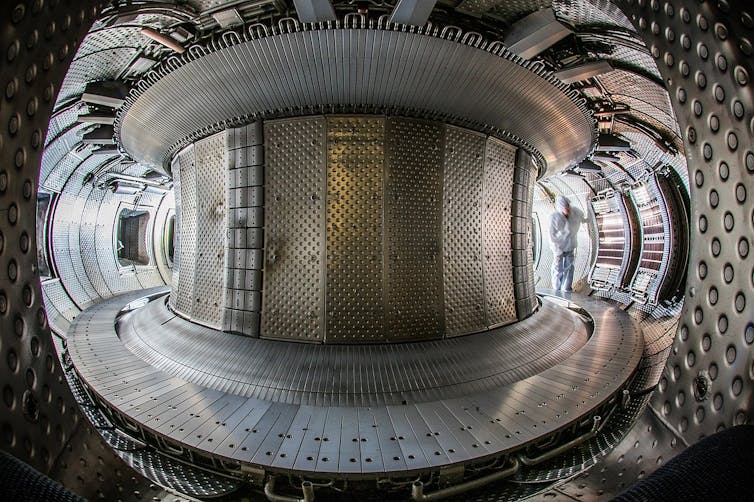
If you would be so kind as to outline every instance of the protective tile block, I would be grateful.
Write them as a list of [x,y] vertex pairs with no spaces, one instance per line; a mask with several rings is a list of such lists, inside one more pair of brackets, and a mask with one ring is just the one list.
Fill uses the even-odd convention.
[[226,243],[226,213],[227,209],[226,196],[227,164],[225,131],[199,141],[195,144],[196,170],[196,238],[195,271],[192,308],[191,313],[193,319],[201,323],[218,329],[222,327],[224,289],[224,274],[218,272],[224,268]]
[[483,206],[483,221],[484,285],[489,326],[496,326],[516,321],[516,310],[513,283],[511,244],[511,205],[516,148],[495,138],[488,138],[485,153]]
[[265,206],[265,243],[264,286],[261,336],[268,338],[291,339],[303,341],[322,341],[324,337],[324,299],[326,176],[325,148],[326,138],[326,122],[324,116],[268,121],[264,123],[266,165]]
[[479,331],[487,327],[486,319],[482,261],[482,205],[485,139],[484,135],[455,127],[447,127],[444,154],[443,205],[443,266],[446,336],[455,336]]
[[326,338],[327,342],[354,341],[378,341],[385,340],[383,290],[383,182],[385,119],[381,117],[329,117],[327,123],[327,257]]
[[444,331],[444,311],[442,269],[442,196],[443,174],[442,155],[445,129],[440,124],[401,118],[389,118],[387,124],[385,237],[385,251],[387,267],[385,272],[387,335],[390,340],[413,340],[440,337]]

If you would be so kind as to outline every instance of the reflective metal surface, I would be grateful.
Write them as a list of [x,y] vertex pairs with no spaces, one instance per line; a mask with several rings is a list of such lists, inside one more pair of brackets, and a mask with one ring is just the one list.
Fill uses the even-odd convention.
[[[590,150],[594,141],[591,117],[572,98],[572,93],[545,72],[518,60],[498,42],[487,44],[476,34],[466,35],[464,44],[455,28],[433,30],[423,35],[363,25],[355,29],[319,29],[316,24],[306,31],[296,23],[282,24],[283,33],[266,28],[228,34],[207,49],[199,47],[172,61],[137,86],[118,122],[118,135],[123,146],[134,158],[156,165],[166,164],[177,149],[234,118],[266,116],[274,112],[301,115],[307,110],[327,111],[319,107],[358,105],[377,112],[406,113],[413,110],[432,118],[458,122],[467,127],[497,130],[509,135],[506,140],[531,150],[542,169],[559,170],[581,160]],[[179,101],[169,96],[182,96]]]
[[[103,329],[128,302],[138,297],[132,293],[117,300],[102,302],[81,314],[70,329],[68,347],[77,372],[107,411],[141,430],[164,437],[171,445],[266,468],[342,476],[432,468],[497,455],[564,427],[610,400],[634,372],[642,351],[638,326],[615,307],[583,297],[573,297],[594,321],[594,332],[583,346],[583,330],[565,356],[535,356],[531,351],[543,350],[532,337],[552,340],[543,329],[534,327],[542,322],[571,324],[575,334],[584,329],[584,320],[563,307],[550,303],[534,316],[510,328],[511,337],[491,333],[403,347],[306,346],[237,337],[228,342],[217,343],[228,336],[195,327],[188,341],[186,328],[170,328],[172,315],[159,300],[135,311],[118,323],[138,331],[120,339],[113,328]],[[531,364],[551,367],[535,369],[534,377],[520,372],[519,358],[507,359],[511,351],[530,352]],[[229,376],[234,360],[238,369],[252,370],[251,381],[266,383],[254,390]],[[412,390],[392,387],[412,379],[388,380],[400,373],[419,377]],[[349,361],[345,368],[328,376],[333,361]],[[254,357],[277,363],[267,370],[249,360]],[[387,390],[385,404],[370,402],[382,389]],[[208,376],[212,365],[218,370],[219,388]],[[307,383],[321,386],[306,398]],[[143,358],[157,361],[164,371],[149,365]],[[479,352],[477,358],[462,355],[465,351]],[[165,327],[177,330],[165,339]],[[478,377],[485,371],[493,371],[485,380]],[[187,359],[185,365],[175,364],[178,357]],[[424,354],[424,359],[410,353],[415,350]]]

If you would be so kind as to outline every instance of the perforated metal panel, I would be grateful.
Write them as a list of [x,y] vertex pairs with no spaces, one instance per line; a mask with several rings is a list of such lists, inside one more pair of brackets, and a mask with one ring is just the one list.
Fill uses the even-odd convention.
[[[226,188],[227,178],[226,133],[222,132],[197,142],[194,147],[196,164],[196,223],[194,279],[191,315],[194,320],[218,329],[222,327],[225,295],[224,268],[226,244]],[[182,274],[188,272],[184,261]]]
[[385,117],[328,117],[327,124],[327,280],[326,308],[327,314],[326,337],[329,342],[386,340],[384,326],[383,275],[383,183],[385,127]]
[[324,116],[264,122],[265,152],[265,229],[264,284],[261,337],[319,341],[324,339],[325,204],[326,192],[326,164],[325,160],[326,122]]
[[178,212],[180,216],[177,229],[180,236],[179,246],[176,252],[179,256],[180,270],[178,280],[174,280],[175,309],[185,315],[190,316],[193,301],[194,279],[197,227],[197,202],[196,198],[197,182],[197,177],[194,147],[190,146],[179,154],[180,173],[176,176],[180,179],[180,208]]
[[511,238],[511,206],[516,148],[495,138],[488,138],[485,151],[483,208],[483,226],[484,280],[487,305],[488,322],[491,327],[516,321],[516,310],[515,306]]
[[444,330],[444,310],[442,276],[442,196],[443,174],[442,156],[444,129],[440,124],[401,118],[388,118],[386,140],[388,147],[386,154],[385,197],[387,202],[385,216],[385,250],[388,266],[385,272],[387,331],[388,340],[401,340],[440,337]]
[[478,331],[487,327],[487,321],[483,271],[482,236],[482,203],[484,172],[484,159],[486,136],[456,127],[447,127],[444,158],[443,201],[443,271],[446,335],[453,336]]

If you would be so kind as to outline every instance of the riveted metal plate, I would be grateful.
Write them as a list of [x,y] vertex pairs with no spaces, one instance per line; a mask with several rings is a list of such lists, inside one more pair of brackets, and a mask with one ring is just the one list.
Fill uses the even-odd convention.
[[324,339],[325,200],[326,194],[326,122],[324,116],[264,122],[265,153],[266,157],[264,286],[261,336],[271,338],[293,339],[305,341],[320,341]]
[[225,149],[226,133],[222,132],[197,142],[195,146],[196,166],[196,229],[194,283],[191,314],[193,320],[217,328],[222,328],[224,298],[224,274],[220,273],[224,266],[226,243],[225,231],[226,221],[226,182],[227,162]]
[[478,331],[487,327],[484,295],[482,241],[482,203],[485,141],[485,135],[454,127],[447,127],[444,158],[443,201],[443,268],[446,336],[454,336]]
[[385,255],[388,266],[385,271],[387,338],[393,340],[414,340],[441,336],[444,330],[444,312],[442,270],[442,197],[443,174],[442,155],[444,129],[440,124],[401,118],[388,118],[387,123],[385,197]]
[[328,341],[357,341],[384,340],[383,265],[382,245],[383,241],[383,182],[385,117],[328,117],[327,128],[327,290],[326,306],[327,316],[326,337]]
[[180,273],[177,281],[174,281],[174,293],[177,293],[175,303],[176,310],[190,317],[192,308],[194,284],[194,274],[196,261],[197,213],[197,177],[195,153],[193,145],[179,153],[180,179],[180,217],[178,231],[180,238],[180,246],[178,250],[180,267]]
[[484,170],[483,221],[483,250],[484,284],[488,322],[491,327],[516,321],[516,314],[511,249],[511,205],[516,148],[502,141],[489,137],[486,144]]
[[229,166],[227,173],[228,190],[227,195],[228,208],[227,221],[228,228],[227,239],[225,306],[223,330],[259,337],[260,324],[264,235],[264,224],[263,207],[264,203],[263,170],[263,139],[261,122],[255,122],[244,127],[227,130],[227,142]]

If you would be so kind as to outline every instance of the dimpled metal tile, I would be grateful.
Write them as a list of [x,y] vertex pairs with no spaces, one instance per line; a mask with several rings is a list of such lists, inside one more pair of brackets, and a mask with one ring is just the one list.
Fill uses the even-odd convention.
[[180,274],[177,281],[174,281],[174,287],[178,287],[175,305],[176,310],[190,317],[193,297],[196,243],[197,230],[196,225],[197,202],[196,197],[197,178],[194,146],[190,146],[179,154],[180,170],[180,214],[179,226],[175,229],[180,238],[180,247],[176,250],[176,254],[180,254]]
[[[222,132],[199,141],[195,145],[196,167],[196,228],[194,282],[191,314],[193,320],[218,329],[222,327],[225,290],[223,270],[224,266],[226,243],[226,181],[227,175],[226,146],[226,133]],[[188,272],[184,264],[183,273]]]
[[181,193],[180,160],[180,156],[175,156],[171,163],[171,172],[173,175],[173,180],[174,184],[173,189],[175,200],[174,241],[174,251],[172,272],[171,285],[171,293],[169,296],[168,303],[171,308],[175,310],[179,293],[178,285],[180,280],[181,260],[181,248],[182,244],[181,233],[182,228],[181,225],[183,209]]
[[385,251],[387,267],[385,271],[387,338],[391,340],[412,340],[439,337],[444,331],[444,318],[442,268],[442,197],[443,175],[442,154],[444,129],[440,124],[401,118],[389,118],[387,122],[385,198]]
[[511,247],[511,205],[516,148],[502,141],[490,137],[487,141],[485,155],[482,234],[483,238],[483,259],[485,294],[487,303],[488,325],[495,326],[515,321],[516,315]]
[[325,240],[324,228],[326,185],[326,164],[325,160],[326,122],[323,116],[270,121],[264,123],[266,167],[265,206],[265,252],[262,321],[261,336],[269,338],[294,339],[304,341],[322,341],[324,337],[324,286]]
[[383,241],[383,182],[385,117],[357,117],[329,117],[327,128],[327,283],[326,310],[327,314],[326,337],[328,341],[355,341],[384,340],[383,265],[382,245]]
[[446,134],[443,189],[443,266],[446,336],[453,336],[479,331],[487,326],[486,319],[482,260],[482,204],[485,140],[484,135],[455,127],[448,127]]

